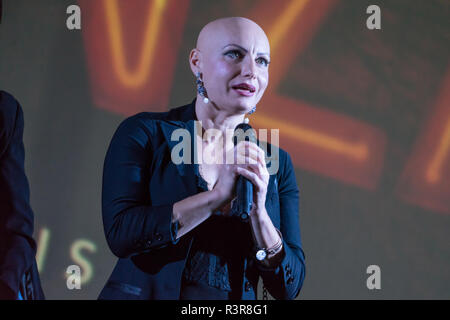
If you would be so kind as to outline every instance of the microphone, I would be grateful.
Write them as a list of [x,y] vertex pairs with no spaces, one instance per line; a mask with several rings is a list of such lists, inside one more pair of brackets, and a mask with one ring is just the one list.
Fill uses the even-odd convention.
[[[237,181],[236,190],[237,195],[236,200],[236,207],[235,212],[244,222],[248,221],[249,216],[252,208],[253,198],[253,185],[250,180],[241,175],[240,174]],[[234,146],[236,146],[239,142],[244,140],[252,142],[257,143],[257,141],[254,129],[247,123],[242,123],[237,125],[234,132],[233,139]]]

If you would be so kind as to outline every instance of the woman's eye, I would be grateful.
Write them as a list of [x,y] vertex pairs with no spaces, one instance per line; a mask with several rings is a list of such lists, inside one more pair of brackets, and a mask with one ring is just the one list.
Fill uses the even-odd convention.
[[239,51],[233,50],[234,51],[229,51],[224,55],[226,55],[234,59],[237,58],[239,58],[241,55]]
[[268,66],[270,62],[266,59],[265,58],[261,58],[261,57],[256,60],[258,64],[261,64],[265,66]]

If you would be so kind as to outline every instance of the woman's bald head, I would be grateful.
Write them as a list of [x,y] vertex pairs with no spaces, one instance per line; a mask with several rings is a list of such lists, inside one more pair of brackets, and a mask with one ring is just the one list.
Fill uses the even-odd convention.
[[227,17],[225,18],[221,18],[210,22],[202,28],[198,36],[196,47],[200,50],[207,49],[217,42],[222,42],[231,37],[247,37],[251,38],[256,37],[259,41],[264,42],[269,51],[269,42],[265,33],[260,26],[251,20],[243,17]]
[[[245,113],[251,110],[260,100],[267,86],[268,80],[268,65],[270,61],[270,48],[268,39],[261,27],[249,19],[241,17],[228,17],[215,20],[204,26],[198,35],[196,48],[191,51],[190,58],[191,68],[194,74],[200,74],[207,92],[208,98],[220,108],[226,108],[231,112]],[[253,89],[248,90],[236,89],[238,85],[243,83],[248,85]]]

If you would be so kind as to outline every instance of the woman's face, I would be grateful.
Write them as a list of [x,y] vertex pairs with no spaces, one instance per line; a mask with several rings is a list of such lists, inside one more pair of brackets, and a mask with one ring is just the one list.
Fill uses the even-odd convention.
[[227,110],[231,113],[247,113],[259,102],[268,84],[270,56],[270,47],[266,36],[260,27],[248,20],[221,23],[208,33],[206,39],[198,39],[206,41],[199,49],[201,56],[200,70],[208,98],[221,109]]

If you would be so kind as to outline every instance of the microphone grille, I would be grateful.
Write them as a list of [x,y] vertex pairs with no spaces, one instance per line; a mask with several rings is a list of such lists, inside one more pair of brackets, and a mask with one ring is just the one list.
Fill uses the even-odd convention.
[[250,141],[255,143],[257,142],[255,130],[247,123],[241,123],[236,126],[236,127],[234,131],[233,140],[234,145],[236,145],[241,141]]

